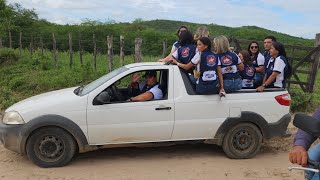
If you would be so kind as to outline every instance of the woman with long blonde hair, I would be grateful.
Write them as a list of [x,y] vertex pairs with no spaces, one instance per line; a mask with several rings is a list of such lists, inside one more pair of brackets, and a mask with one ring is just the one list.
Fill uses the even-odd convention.
[[223,80],[224,88],[227,93],[231,93],[241,89],[242,87],[242,81],[238,71],[244,71],[244,66],[240,59],[238,55],[233,52],[230,51],[230,45],[228,39],[224,36],[219,36],[214,39],[214,49],[216,53],[219,57],[219,59],[221,63],[221,68],[223,76]]

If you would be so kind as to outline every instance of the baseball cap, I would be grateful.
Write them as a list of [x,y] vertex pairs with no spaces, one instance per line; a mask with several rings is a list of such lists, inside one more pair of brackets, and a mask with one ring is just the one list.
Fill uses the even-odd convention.
[[156,77],[157,76],[157,72],[154,70],[148,70],[150,71],[146,71],[144,77],[151,76]]

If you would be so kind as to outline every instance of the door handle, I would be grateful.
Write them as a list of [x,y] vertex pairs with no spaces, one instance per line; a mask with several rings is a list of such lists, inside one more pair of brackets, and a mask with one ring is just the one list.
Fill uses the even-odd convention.
[[159,108],[155,108],[155,110],[171,110],[171,107],[157,107]]

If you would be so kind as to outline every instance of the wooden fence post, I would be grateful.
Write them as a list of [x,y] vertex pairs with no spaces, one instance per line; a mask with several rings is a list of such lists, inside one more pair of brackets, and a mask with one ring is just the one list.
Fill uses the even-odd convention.
[[123,66],[124,64],[124,36],[121,35],[120,38],[120,66]]
[[83,61],[82,56],[83,54],[81,44],[81,34],[79,31],[79,47],[80,61],[81,65],[83,65]]
[[[308,76],[311,78],[308,78],[309,85],[308,90],[309,93],[313,93],[314,91],[315,83],[317,78],[317,74],[320,62],[320,51],[314,53],[313,58],[314,60],[311,66],[310,65],[310,70],[308,70],[312,73]],[[320,46],[320,33],[317,33],[315,39],[315,47]]]
[[3,48],[2,39],[0,36],[0,48]]
[[113,59],[112,60],[113,56],[113,36],[107,36],[107,40],[108,52],[108,69],[110,73],[112,71]]
[[33,35],[31,35],[30,46],[30,53],[32,57],[33,55],[33,51],[34,53],[33,46]]
[[94,57],[94,69],[96,72],[97,67],[96,62],[96,56],[97,52],[96,43],[95,34],[93,34],[93,38],[94,50],[93,59]]
[[43,40],[41,36],[40,38],[40,42],[41,50],[41,54],[43,57],[44,53],[43,44]]
[[12,40],[11,31],[9,31],[9,48],[12,48]]
[[72,68],[72,62],[73,64],[72,57],[72,52],[73,54],[72,47],[72,35],[73,34],[69,33],[69,55],[70,59],[69,64],[70,68]]
[[136,63],[141,62],[142,58],[141,55],[142,57],[141,51],[142,39],[140,38],[136,38],[135,41],[135,55],[134,62]]
[[163,49],[162,56],[163,58],[166,57],[167,51],[166,53],[167,45],[167,40],[164,40],[163,43]]
[[22,32],[20,32],[19,41],[19,48],[20,56],[22,56]]
[[320,44],[320,33],[318,33],[317,35],[316,33],[315,42],[315,47],[319,46]]
[[54,33],[52,33],[53,43],[53,47],[54,59],[56,67],[57,67],[57,59],[58,61],[57,56],[56,41]]

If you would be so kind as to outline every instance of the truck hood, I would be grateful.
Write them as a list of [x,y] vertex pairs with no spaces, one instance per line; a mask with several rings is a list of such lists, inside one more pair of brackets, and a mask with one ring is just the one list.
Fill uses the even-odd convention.
[[64,89],[49,92],[34,96],[21,101],[15,104],[8,108],[5,112],[14,111],[19,112],[21,116],[25,119],[34,118],[34,117],[46,114],[57,114],[62,115],[65,113],[79,111],[85,111],[86,104],[86,100],[87,96],[79,96],[73,93],[76,87]]

